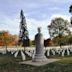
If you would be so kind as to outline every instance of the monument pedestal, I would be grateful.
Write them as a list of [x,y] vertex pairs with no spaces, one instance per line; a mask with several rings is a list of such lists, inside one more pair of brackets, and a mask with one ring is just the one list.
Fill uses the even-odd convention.
[[47,59],[44,55],[36,54],[33,60],[32,61],[36,62],[40,61],[38,62],[42,61],[46,61]]

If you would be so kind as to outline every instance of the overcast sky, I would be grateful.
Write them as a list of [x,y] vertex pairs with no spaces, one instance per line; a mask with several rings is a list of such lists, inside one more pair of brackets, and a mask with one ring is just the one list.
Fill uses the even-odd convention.
[[71,15],[69,13],[69,7],[72,3],[72,0],[0,0],[0,30],[6,30],[10,32],[12,34],[17,34],[18,36],[19,32],[20,18],[20,10],[23,9],[25,17],[26,17],[27,26],[29,33],[29,35],[30,39],[34,39],[34,37],[37,32],[37,27],[42,27],[42,32],[44,36],[44,38],[48,38],[49,36],[49,35],[47,27],[50,23],[52,21],[50,20],[57,16],[57,17],[59,16],[60,18],[60,16],[64,18],[69,20],[69,19]]

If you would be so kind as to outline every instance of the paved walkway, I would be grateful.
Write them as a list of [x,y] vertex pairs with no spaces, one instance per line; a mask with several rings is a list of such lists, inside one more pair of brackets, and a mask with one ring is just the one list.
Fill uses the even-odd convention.
[[32,60],[20,62],[19,64],[24,64],[36,66],[40,66],[48,64],[59,60],[61,59],[47,59],[46,61],[38,62],[32,62]]

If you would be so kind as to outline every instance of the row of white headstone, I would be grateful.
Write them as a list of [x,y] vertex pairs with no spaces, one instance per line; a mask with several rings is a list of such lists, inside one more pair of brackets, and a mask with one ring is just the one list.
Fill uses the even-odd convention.
[[[72,52],[72,48],[67,47],[65,48],[49,48],[45,49],[45,53],[46,51],[47,53],[46,52],[47,56],[51,56],[51,54],[54,55],[59,54],[57,55],[65,56],[65,54],[69,56]],[[22,59],[22,60],[26,60],[26,57],[23,50],[18,50],[14,51],[16,50],[12,50],[8,52],[12,52],[10,53],[14,55],[14,57],[17,57],[19,52],[20,51]],[[27,55],[33,58],[34,58],[35,53],[35,49],[26,49],[25,52]],[[0,53],[5,54],[6,54],[6,51],[4,50],[0,50]]]
[[[65,54],[69,56],[70,54],[71,52],[72,54],[72,49],[66,48],[68,49],[49,49],[44,52],[47,52],[47,56],[50,56],[51,54],[54,55],[59,54],[57,55],[65,56]],[[34,58],[35,52],[35,50],[28,50],[30,51],[25,51],[26,54],[31,57]],[[23,51],[21,51],[22,60],[25,60],[26,58],[26,57]],[[20,51],[16,51],[14,54],[14,57],[17,57],[18,56],[18,52]],[[11,52],[12,54],[14,53],[12,52]],[[65,53],[65,51],[66,51],[66,52]],[[51,52],[51,53],[50,54],[50,52]]]
[[[18,51],[11,51],[11,54],[14,54],[15,59],[17,57],[19,52],[20,51],[22,59],[22,60],[26,60],[26,55],[25,57],[24,51],[20,50],[22,51],[18,50]],[[25,51],[25,52],[28,56],[33,58],[35,53],[34,49],[32,52],[32,50],[30,51]]]
[[[72,54],[72,49],[67,49],[69,48],[65,49],[48,49],[47,52],[47,56],[50,56],[51,55],[50,52],[54,55],[59,54],[57,55],[65,56],[65,54],[68,55],[70,55],[70,51]],[[65,53],[65,51],[66,51],[66,52]]]

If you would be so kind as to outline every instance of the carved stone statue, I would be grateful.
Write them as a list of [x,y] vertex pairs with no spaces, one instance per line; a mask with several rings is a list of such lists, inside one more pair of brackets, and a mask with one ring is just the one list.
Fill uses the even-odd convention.
[[47,60],[44,54],[44,41],[43,36],[41,32],[41,28],[39,26],[38,31],[39,32],[35,35],[35,39],[36,51],[33,61],[46,61]]

